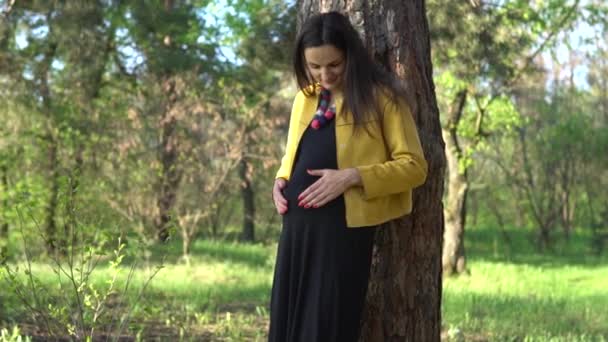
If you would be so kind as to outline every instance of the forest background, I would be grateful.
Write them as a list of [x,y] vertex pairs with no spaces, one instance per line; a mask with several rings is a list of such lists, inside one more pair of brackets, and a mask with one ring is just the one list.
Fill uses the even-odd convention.
[[[266,333],[270,287],[281,220],[271,201],[271,186],[284,148],[291,103],[297,90],[290,69],[297,14],[296,3],[274,0],[174,1],[4,1],[0,1],[0,284],[0,339],[52,337],[211,340],[263,340]],[[445,340],[608,341],[608,250],[608,5],[602,0],[492,1],[428,1],[426,5],[432,48],[433,76],[446,148],[444,277],[442,331]]]

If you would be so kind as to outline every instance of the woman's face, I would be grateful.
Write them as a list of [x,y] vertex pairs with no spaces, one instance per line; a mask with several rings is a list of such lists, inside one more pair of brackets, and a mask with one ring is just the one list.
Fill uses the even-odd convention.
[[346,63],[344,53],[333,45],[326,44],[316,47],[304,48],[304,54],[306,67],[310,74],[316,82],[320,83],[323,87],[331,91],[340,90],[342,89],[343,79]]

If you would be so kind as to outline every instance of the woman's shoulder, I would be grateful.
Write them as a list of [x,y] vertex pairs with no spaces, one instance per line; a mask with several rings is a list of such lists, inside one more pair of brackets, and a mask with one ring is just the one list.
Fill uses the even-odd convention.
[[410,111],[410,107],[404,93],[386,86],[380,86],[376,88],[376,100],[380,108],[383,115],[388,112],[395,113],[401,113]]
[[374,89],[374,99],[379,107],[382,111],[386,110],[387,106],[395,105],[398,101],[397,97],[394,91],[388,87],[384,86],[376,86]]
[[375,97],[379,102],[384,104],[392,102],[392,103],[399,102],[403,96],[397,90],[385,85],[382,85],[374,87],[374,91]]

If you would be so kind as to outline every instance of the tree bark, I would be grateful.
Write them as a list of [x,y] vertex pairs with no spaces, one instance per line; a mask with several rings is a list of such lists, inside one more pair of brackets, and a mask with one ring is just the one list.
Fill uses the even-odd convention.
[[466,271],[466,264],[464,242],[464,236],[466,216],[466,201],[469,188],[468,173],[466,168],[460,168],[460,162],[463,157],[463,150],[458,139],[457,129],[466,103],[467,93],[465,89],[457,94],[454,105],[447,114],[448,115],[446,127],[442,129],[443,136],[445,143],[445,152],[448,168],[448,185],[446,203],[446,208],[444,209],[445,223],[444,242],[443,246],[442,259],[443,272],[447,275],[462,273]]
[[346,14],[362,36],[368,48],[376,60],[398,75],[406,85],[407,99],[418,128],[426,158],[429,164],[429,172],[426,184],[414,191],[414,208],[411,214],[403,218],[384,224],[377,232],[365,310],[363,315],[360,341],[440,341],[442,274],[441,256],[443,229],[443,211],[442,200],[445,165],[444,144],[442,138],[432,76],[429,33],[424,0],[399,1],[393,0],[362,1],[358,0],[301,0],[299,4],[298,21],[299,25],[312,14],[332,10],[336,10]]
[[68,186],[69,191],[66,195],[65,200],[66,217],[64,221],[64,230],[60,237],[57,238],[62,253],[67,253],[68,247],[70,246],[74,247],[77,242],[77,219],[76,221],[77,212],[76,205],[77,201],[76,196],[80,183],[80,179],[84,162],[83,156],[84,150],[84,145],[80,142],[73,157],[75,164],[69,175]]
[[[156,235],[158,241],[163,242],[169,238],[169,226],[172,219],[171,214],[176,203],[177,193],[183,172],[179,163],[180,150],[179,149],[179,138],[177,131],[178,120],[172,111],[178,100],[177,79],[177,75],[168,69],[161,71],[159,75],[162,82],[162,89],[166,104],[160,122],[161,141],[158,151],[158,158],[161,165],[160,176],[158,182],[157,204],[158,214],[155,220]],[[175,48],[172,42],[173,37],[166,35],[163,40],[163,49],[171,49]],[[164,11],[168,13],[172,11],[175,5],[173,0],[165,0],[163,3]]]
[[47,153],[48,163],[49,177],[51,184],[49,201],[46,208],[45,227],[46,248],[48,253],[51,254],[55,252],[57,245],[56,241],[57,237],[57,230],[55,218],[55,214],[57,210],[59,191],[59,168],[57,154],[57,143],[54,138],[50,138],[49,145]]
[[[8,210],[8,198],[7,194],[9,186],[8,181],[8,169],[5,163],[0,163],[0,171],[1,173],[0,177],[2,193],[2,202],[3,210]],[[4,217],[0,217],[1,222],[0,231],[0,239],[4,238],[8,238],[9,228],[8,222]]]
[[181,169],[178,164],[179,151],[178,144],[178,138],[176,133],[177,119],[171,113],[171,109],[177,99],[177,95],[175,92],[175,81],[168,79],[164,81],[164,91],[169,103],[167,104],[164,115],[161,121],[161,142],[158,153],[161,164],[161,172],[159,182],[159,190],[157,199],[158,215],[155,219],[156,232],[158,241],[163,242],[169,238],[169,224],[171,220],[171,212],[175,204],[178,189],[181,179],[182,174]]
[[253,242],[254,240],[255,225],[254,221],[255,215],[255,207],[253,185],[248,174],[248,163],[246,159],[242,157],[239,167],[239,171],[240,179],[242,183],[241,188],[241,192],[243,203],[244,214],[243,216],[242,239],[245,241]]
[[[46,137],[48,144],[47,156],[48,166],[48,174],[50,182],[50,197],[46,209],[46,214],[44,226],[47,252],[51,254],[56,251],[56,246],[57,231],[55,216],[58,204],[59,188],[59,175],[58,143],[52,131],[53,119],[53,114],[51,101],[51,95],[48,76],[51,64],[56,54],[57,46],[56,42],[51,42],[44,54],[44,58],[37,71],[37,75],[40,81],[39,92],[42,102],[42,110],[48,121]],[[52,27],[50,21],[52,9],[47,16],[47,20],[49,23],[49,27]]]
[[71,20],[90,23],[91,27],[69,33],[76,35],[72,38],[78,42],[79,48],[69,52],[78,71],[77,78],[73,80],[81,86],[73,91],[74,101],[80,109],[81,113],[85,114],[86,119],[80,120],[80,124],[76,127],[80,134],[76,137],[75,149],[72,153],[73,164],[69,173],[69,187],[65,202],[67,216],[65,221],[62,245],[67,247],[68,243],[73,246],[77,243],[78,232],[76,220],[77,212],[78,193],[85,162],[87,145],[82,137],[88,137],[94,129],[96,123],[92,120],[95,116],[95,100],[99,97],[107,62],[114,48],[114,24],[112,23],[104,30],[103,5],[98,2],[92,2],[83,6],[65,6],[62,20],[66,21]]

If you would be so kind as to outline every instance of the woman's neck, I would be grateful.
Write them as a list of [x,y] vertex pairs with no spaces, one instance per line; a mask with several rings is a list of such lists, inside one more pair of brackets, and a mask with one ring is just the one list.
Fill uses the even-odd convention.
[[337,98],[342,98],[343,96],[343,91],[340,87],[339,89],[335,89],[331,90],[331,93],[332,99]]

